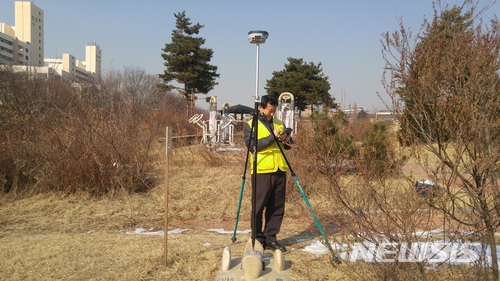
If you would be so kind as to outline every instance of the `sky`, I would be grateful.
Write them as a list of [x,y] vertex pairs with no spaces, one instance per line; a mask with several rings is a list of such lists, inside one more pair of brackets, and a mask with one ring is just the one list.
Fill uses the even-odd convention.
[[[161,49],[171,42],[171,34],[175,27],[175,14],[184,11],[193,24],[199,23],[204,26],[197,36],[207,39],[203,47],[212,49],[214,54],[210,64],[217,66],[220,77],[215,81],[219,84],[206,96],[216,96],[219,110],[225,102],[231,105],[242,104],[252,107],[257,92],[259,96],[265,95],[265,82],[272,78],[273,71],[282,71],[289,58],[301,58],[307,63],[320,64],[331,85],[330,93],[343,108],[364,107],[373,112],[386,109],[377,92],[385,102],[389,100],[381,83],[384,64],[382,56],[382,33],[399,31],[399,20],[416,35],[425,19],[432,19],[434,14],[431,0],[359,0],[355,1],[341,0],[276,0],[272,1],[258,0],[249,1],[237,0],[106,0],[34,0],[35,5],[44,10],[45,26],[45,58],[60,58],[63,53],[68,53],[80,60],[85,61],[85,46],[89,43],[97,43],[102,51],[102,67],[104,74],[111,71],[123,71],[128,68],[143,70],[150,74],[161,74],[165,69]],[[247,35],[250,30],[263,30],[269,33],[267,41],[259,46],[259,75],[257,80],[257,46],[248,42]],[[0,21],[14,26],[14,0],[0,0]],[[500,2],[496,2],[483,17],[487,22],[500,12]],[[209,105],[202,94],[195,104],[208,110]],[[453,5],[463,3],[456,0],[442,0],[445,4]],[[479,0],[479,7],[483,7],[494,0]]]

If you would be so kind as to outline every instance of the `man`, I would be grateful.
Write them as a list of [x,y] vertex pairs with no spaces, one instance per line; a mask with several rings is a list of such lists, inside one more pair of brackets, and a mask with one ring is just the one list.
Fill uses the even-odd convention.
[[[286,251],[286,248],[277,241],[277,234],[279,233],[284,214],[285,206],[286,178],[286,172],[288,168],[285,158],[281,151],[285,149],[290,149],[289,145],[291,140],[286,139],[285,127],[281,121],[277,119],[273,119],[278,103],[276,97],[267,95],[261,97],[261,100],[258,106],[257,143],[257,173],[255,177],[256,183],[256,196],[255,223],[252,219],[252,230],[255,230],[255,237],[266,249]],[[251,172],[253,175],[253,152],[255,131],[252,131],[252,119],[244,126],[244,140],[250,154]],[[265,224],[263,229],[262,227],[264,208],[265,210]],[[275,138],[279,139],[278,143]],[[253,183],[254,177],[251,178]],[[281,146],[282,150],[277,146]]]

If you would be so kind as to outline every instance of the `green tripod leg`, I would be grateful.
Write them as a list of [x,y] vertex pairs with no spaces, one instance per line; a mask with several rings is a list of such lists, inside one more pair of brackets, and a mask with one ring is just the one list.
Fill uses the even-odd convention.
[[315,223],[329,250],[332,255],[332,261],[338,264],[342,262],[334,251],[331,246],[315,213],[310,204],[308,199],[301,186],[285,154],[284,153],[283,149],[279,142],[278,138],[273,134],[275,141],[278,145],[278,147],[285,161],[288,166],[291,173],[294,181],[306,204],[312,216],[315,221]]
[[300,184],[296,176],[294,175],[293,174],[293,179],[307,206],[314,220],[317,227],[327,246],[329,250],[332,255],[332,258],[335,263],[340,263],[340,260],[333,250],[331,246],[317,217],[309,202],[309,201]]
[[[249,154],[247,151],[246,157],[243,175],[242,178],[242,182],[240,190],[237,212],[235,222],[233,235],[231,239],[233,243],[236,241],[236,236],[238,223],[243,194],[244,189],[246,172],[248,166],[248,162]],[[254,119],[252,122],[252,131],[256,121]]]
[[244,187],[245,183],[245,177],[243,177],[242,180],[242,182],[240,190],[239,198],[237,211],[235,223],[233,235],[231,239],[233,243],[236,241],[236,235],[238,223],[239,218],[240,210],[243,194]]

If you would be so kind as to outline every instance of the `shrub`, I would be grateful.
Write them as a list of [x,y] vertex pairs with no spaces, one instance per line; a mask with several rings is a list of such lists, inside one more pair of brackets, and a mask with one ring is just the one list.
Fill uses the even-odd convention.
[[178,127],[191,131],[195,130],[188,122],[188,118],[182,114],[183,104],[180,98],[171,93],[162,91],[157,87],[158,79],[135,70],[126,68],[124,77],[119,73],[110,73],[100,85],[89,84],[71,88],[65,81],[50,81],[34,79],[24,74],[14,73],[5,69],[0,72],[0,115],[4,121],[0,126],[4,133],[1,137],[0,158],[0,184],[4,192],[54,190],[68,192],[83,190],[95,194],[107,193],[122,189],[131,192],[143,191],[149,189],[157,178],[158,162],[163,151],[158,141],[164,134],[166,126],[172,126],[175,134]]

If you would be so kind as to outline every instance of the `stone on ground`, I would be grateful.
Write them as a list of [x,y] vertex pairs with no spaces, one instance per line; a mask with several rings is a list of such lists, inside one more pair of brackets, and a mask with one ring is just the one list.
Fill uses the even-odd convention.
[[292,274],[290,262],[286,261],[283,252],[279,250],[275,250],[272,255],[264,252],[263,246],[256,240],[252,248],[251,238],[247,243],[242,258],[236,257],[231,257],[231,252],[229,247],[226,247],[223,252],[222,259],[222,269],[217,275],[215,279],[217,281],[231,280],[236,281],[247,281],[252,280],[259,281],[278,280],[287,281],[292,280]]

